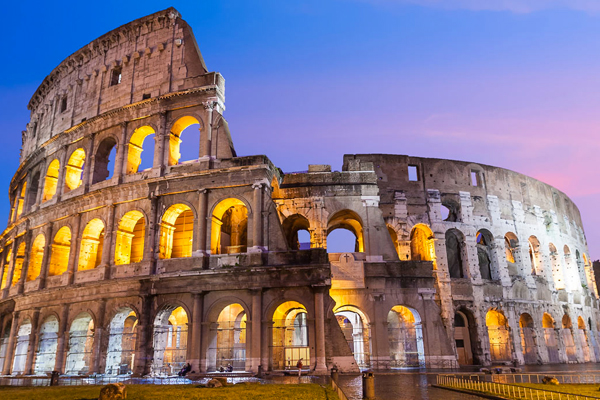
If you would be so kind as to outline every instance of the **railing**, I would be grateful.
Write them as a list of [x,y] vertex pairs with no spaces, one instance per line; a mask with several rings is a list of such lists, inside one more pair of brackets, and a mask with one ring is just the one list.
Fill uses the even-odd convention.
[[[447,375],[438,375],[436,382],[438,386],[460,389],[471,391],[489,393],[494,395],[505,396],[515,399],[538,400],[542,399],[547,400],[573,400],[600,399],[600,397],[591,396],[539,389],[532,388],[505,383],[491,382],[484,379],[480,380],[479,377],[492,376],[504,376],[502,375],[472,375],[469,377],[478,379],[470,379],[463,376]],[[545,377],[550,375],[532,374],[507,374],[506,376],[523,376],[528,375]],[[520,383],[530,383],[524,381]],[[593,383],[591,382],[582,382],[583,383]],[[558,376],[551,376],[558,378]]]
[[556,378],[560,384],[593,384],[600,383],[600,373],[596,374],[582,373],[584,374],[560,374],[549,373],[545,374],[498,374],[488,375],[492,377],[492,381],[498,383],[514,384],[521,383],[543,383],[543,378],[550,376]]
[[[102,376],[74,376],[73,377],[65,376],[58,378],[58,386],[72,386],[95,385],[103,385],[120,382],[126,384],[156,384],[160,385],[187,384],[192,383],[189,379],[181,377],[162,377],[140,378],[113,376]],[[23,377],[0,377],[0,386],[50,386],[50,377],[43,376],[39,377],[33,376],[27,376]]]

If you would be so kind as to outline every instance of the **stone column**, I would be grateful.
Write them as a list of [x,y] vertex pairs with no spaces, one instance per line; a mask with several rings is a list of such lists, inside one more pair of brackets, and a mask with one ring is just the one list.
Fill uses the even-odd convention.
[[111,256],[114,250],[114,238],[113,231],[114,233],[115,213],[115,207],[117,207],[113,204],[108,206],[107,224],[105,228],[103,251],[101,262],[101,266],[105,267],[105,279],[110,279],[110,274]]
[[15,348],[16,342],[17,329],[19,324],[19,311],[14,311],[12,320],[10,334],[8,344],[6,348],[5,355],[4,363],[2,371],[2,375],[6,375],[10,374],[11,369],[12,365]]
[[251,186],[254,190],[253,204],[252,237],[252,248],[248,250],[251,252],[262,252],[262,189],[263,183],[256,183]]
[[204,121],[204,131],[200,139],[200,148],[199,150],[200,160],[205,161],[210,161],[211,157],[212,131],[213,111],[217,103],[213,101],[207,101],[202,103],[206,111]]
[[200,372],[201,347],[202,331],[203,306],[204,300],[204,293],[201,292],[193,294],[193,301],[192,318],[191,331],[187,337],[191,339],[188,352],[188,359],[191,365],[193,371]]
[[55,196],[58,202],[60,201],[64,190],[66,171],[65,165],[67,161],[66,156],[67,146],[65,145],[62,149],[62,158],[63,159],[59,158],[60,163],[59,174],[58,178],[56,191]]
[[325,346],[325,334],[324,311],[324,292],[327,287],[315,287],[314,299],[316,340],[316,363],[315,372],[327,372]]
[[34,356],[37,352],[37,344],[39,336],[38,330],[40,317],[40,308],[34,309],[31,324],[32,322],[31,333],[29,337],[28,350],[24,371],[24,375],[31,375],[33,372],[33,362]]
[[91,184],[92,157],[94,151],[95,141],[95,134],[91,134],[90,145],[88,149],[84,163],[84,167],[82,179],[82,184],[84,187],[84,193],[87,193]]
[[61,313],[59,324],[58,338],[57,343],[57,347],[54,370],[62,374],[64,371],[66,355],[68,341],[69,337],[69,333],[67,329],[68,325],[69,311],[69,304],[64,304],[62,308]]
[[258,288],[251,291],[252,297],[251,341],[251,355],[250,353],[251,361],[252,371],[257,373],[260,365],[261,365],[261,359],[262,349],[261,350],[262,341],[262,288]]
[[126,159],[126,154],[128,147],[126,143],[127,133],[127,122],[123,122],[120,124],[121,128],[121,133],[119,142],[117,146],[117,151],[114,169],[113,177],[117,178],[118,183],[122,183],[125,172],[124,160]]
[[137,327],[135,358],[134,360],[133,375],[136,376],[144,376],[150,373],[154,354],[153,347],[153,325],[151,321],[151,317],[153,314],[153,297],[148,295],[142,298],[142,304],[141,313]]
[[271,366],[270,353],[270,345],[272,345],[272,332],[274,323],[273,320],[266,320],[262,321],[261,328],[261,364],[264,371],[270,370]]
[[102,358],[102,342],[104,339],[106,329],[104,327],[104,321],[106,305],[106,299],[102,299],[99,303],[97,317],[94,328],[94,338],[92,356],[92,360],[90,361],[91,373],[103,373],[103,371],[100,371],[100,362]]
[[169,139],[169,133],[166,126],[167,114],[166,112],[160,112],[159,115],[159,121],[158,132],[155,133],[155,148],[153,164],[153,168],[159,168],[161,177],[164,173],[167,165],[168,155],[168,145],[165,145]]
[[156,274],[156,265],[158,254],[159,239],[158,237],[160,230],[159,213],[158,204],[160,199],[156,196],[151,196],[151,203],[148,226],[143,259],[150,262],[150,274]]
[[42,259],[42,265],[41,265],[39,278],[40,280],[39,289],[43,289],[46,285],[46,281],[48,273],[50,259],[53,239],[52,234],[53,222],[48,223],[44,232],[45,240],[44,251]]
[[81,214],[77,214],[73,228],[71,239],[71,243],[67,270],[68,276],[68,285],[73,284],[75,276],[75,271],[77,270],[77,266],[79,258],[79,253],[81,241],[79,232],[80,228],[81,218]]
[[28,273],[29,264],[29,260],[31,252],[32,238],[32,234],[31,230],[28,230],[24,237],[25,245],[25,254],[23,259],[23,263],[19,282],[17,283],[18,287],[18,293],[21,294],[24,292],[24,288],[26,280]]
[[207,247],[207,234],[208,230],[207,227],[209,218],[208,213],[208,190],[204,189],[199,191],[198,222],[198,252],[203,256],[208,255],[209,253]]

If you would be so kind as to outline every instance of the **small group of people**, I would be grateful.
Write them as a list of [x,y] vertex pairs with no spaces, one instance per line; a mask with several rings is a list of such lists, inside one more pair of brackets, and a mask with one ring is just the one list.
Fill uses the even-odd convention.
[[219,370],[219,372],[233,372],[233,367],[230,363],[225,367],[221,366]]
[[192,370],[192,367],[190,363],[188,362],[180,371],[179,373],[178,371],[178,376],[183,377]]

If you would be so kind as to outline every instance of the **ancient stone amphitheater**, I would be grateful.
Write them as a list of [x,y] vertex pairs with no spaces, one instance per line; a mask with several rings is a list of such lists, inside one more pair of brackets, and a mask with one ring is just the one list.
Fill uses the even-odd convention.
[[[598,299],[579,211],[566,195],[542,182],[508,170],[473,163],[395,155],[345,155],[341,172],[332,172],[329,165],[310,165],[307,172],[283,174],[265,155],[237,157],[224,115],[225,81],[219,73],[208,72],[189,25],[171,8],[132,22],[102,36],[68,57],[46,77],[29,102],[32,117],[24,134],[20,165],[10,185],[11,212],[6,230],[1,234],[0,367],[4,375],[39,375],[55,370],[66,375],[172,375],[189,361],[197,374],[231,366],[239,372],[294,370],[298,359],[317,374],[337,365],[340,370],[454,367],[469,364],[600,362]],[[353,235],[346,253],[327,252],[327,240],[342,230]],[[196,142],[194,158],[184,162],[180,154]]]

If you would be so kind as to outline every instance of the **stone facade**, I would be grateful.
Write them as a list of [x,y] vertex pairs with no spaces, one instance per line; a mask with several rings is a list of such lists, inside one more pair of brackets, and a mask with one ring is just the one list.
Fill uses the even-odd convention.
[[[53,370],[72,375],[100,374],[173,375],[188,361],[195,372],[209,372],[229,367],[239,371],[294,369],[298,359],[317,374],[335,366],[343,370],[406,368],[448,368],[463,364],[586,362],[600,360],[597,292],[580,217],[576,207],[563,193],[539,181],[511,171],[473,163],[392,155],[345,155],[341,173],[326,165],[310,165],[307,172],[284,174],[264,156],[237,157],[224,114],[224,77],[207,70],[190,28],[173,8],[134,21],[102,36],[63,61],[42,83],[29,103],[32,118],[23,134],[22,161],[10,185],[11,212],[7,228],[0,237],[0,366],[2,374],[44,374]],[[353,252],[327,253],[327,236],[341,228],[354,234]],[[198,157],[182,163],[180,150],[190,135],[199,135]],[[298,233],[306,231],[311,243],[300,243]],[[149,158],[152,167],[140,170],[141,161]]]

